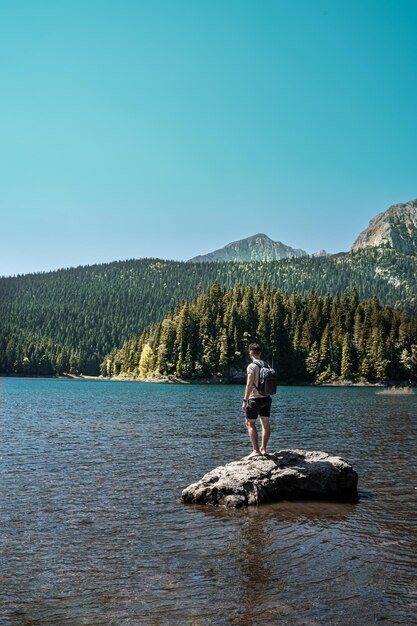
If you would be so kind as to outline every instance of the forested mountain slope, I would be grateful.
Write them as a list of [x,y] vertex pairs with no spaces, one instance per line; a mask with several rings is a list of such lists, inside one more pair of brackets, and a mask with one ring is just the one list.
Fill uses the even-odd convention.
[[216,281],[227,287],[255,284],[264,280],[288,293],[295,290],[302,295],[314,288],[319,295],[331,294],[355,287],[361,300],[376,294],[382,303],[400,307],[413,314],[417,314],[417,257],[401,254],[391,249],[372,248],[342,255],[315,258],[303,257],[270,262],[230,263],[186,263],[151,259],[131,260],[66,269],[50,272],[0,278],[0,373],[33,373],[46,374],[67,372],[97,374],[104,355],[133,335],[140,335],[145,327],[159,321],[168,310],[184,299],[190,299],[200,292],[204,292]]

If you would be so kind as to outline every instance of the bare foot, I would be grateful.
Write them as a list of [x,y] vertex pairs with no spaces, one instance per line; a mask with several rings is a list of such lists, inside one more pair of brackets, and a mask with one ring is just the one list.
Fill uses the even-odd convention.
[[262,448],[260,448],[260,454],[262,455],[266,455],[267,453],[266,449]]
[[261,454],[259,451],[253,451],[253,452],[249,454],[246,458],[248,460],[262,455]]

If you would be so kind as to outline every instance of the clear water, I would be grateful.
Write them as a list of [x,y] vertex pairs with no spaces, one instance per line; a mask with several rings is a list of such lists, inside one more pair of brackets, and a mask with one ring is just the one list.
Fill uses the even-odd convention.
[[181,489],[212,468],[250,452],[240,407],[243,388],[239,386],[156,385],[131,382],[36,379],[0,379],[1,425],[1,472],[0,625],[10,625],[239,624],[331,625],[414,624],[417,606],[415,569],[417,478],[416,474],[417,396],[378,395],[376,388],[333,388],[281,387],[273,405],[271,450],[292,447],[325,450],[348,458],[359,473],[360,500],[356,503],[283,502],[242,511],[189,507],[180,502]]

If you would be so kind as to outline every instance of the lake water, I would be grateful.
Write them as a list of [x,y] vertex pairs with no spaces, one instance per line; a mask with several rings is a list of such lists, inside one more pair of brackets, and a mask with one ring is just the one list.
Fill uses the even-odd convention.
[[359,474],[360,497],[358,503],[284,502],[238,511],[186,506],[180,502],[181,489],[217,465],[237,459],[250,451],[241,410],[242,386],[157,385],[129,382],[37,379],[0,379],[1,425],[1,474],[0,625],[92,625],[179,624],[183,625],[230,624],[334,625],[413,624],[417,610],[416,571],[416,488],[417,396],[379,395],[377,388],[335,388],[283,387],[274,398],[270,451],[294,447],[328,451],[347,458]]

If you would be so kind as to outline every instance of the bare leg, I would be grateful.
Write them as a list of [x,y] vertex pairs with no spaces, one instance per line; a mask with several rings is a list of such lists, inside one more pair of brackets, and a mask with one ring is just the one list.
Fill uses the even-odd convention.
[[260,417],[260,418],[262,426],[262,439],[261,448],[260,450],[261,454],[266,454],[267,445],[270,435],[271,430],[270,425],[269,417],[261,416]]
[[250,420],[246,419],[246,425],[251,442],[252,443],[253,451],[250,456],[256,456],[260,454],[258,440],[258,433],[256,427],[256,420]]

